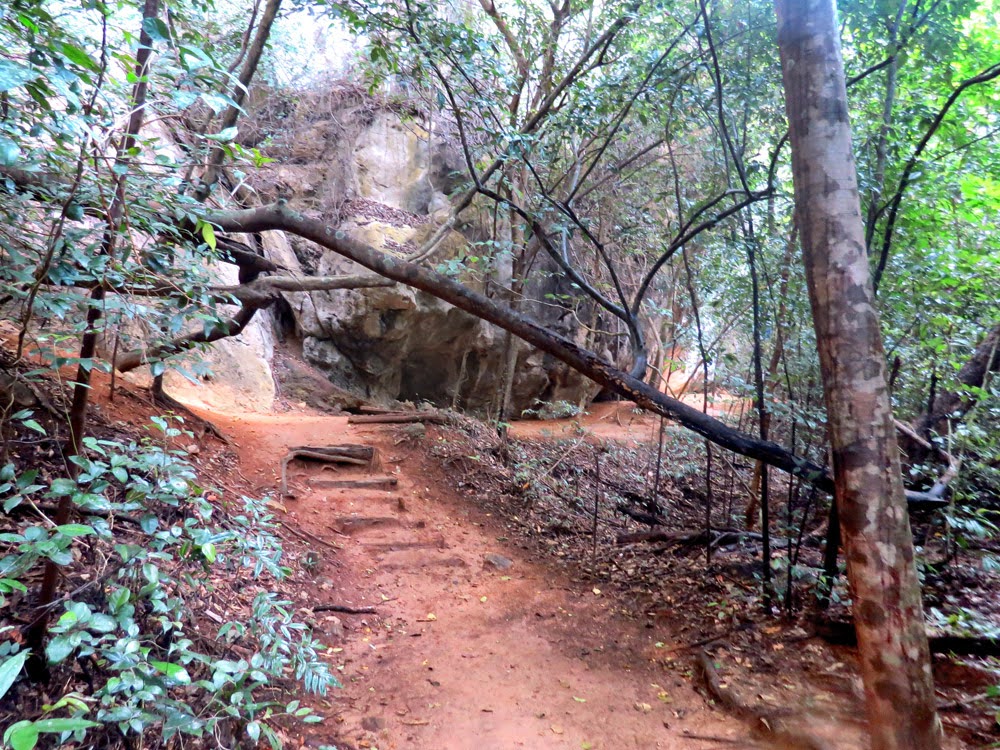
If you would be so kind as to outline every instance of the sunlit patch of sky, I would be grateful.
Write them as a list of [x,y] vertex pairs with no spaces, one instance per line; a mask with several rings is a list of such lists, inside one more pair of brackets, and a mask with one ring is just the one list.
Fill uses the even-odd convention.
[[353,35],[342,23],[326,16],[301,9],[297,9],[277,20],[272,38],[272,52],[276,64],[274,68],[278,83],[284,85],[306,85],[329,75],[346,73],[352,62],[364,53],[368,43],[366,37]]

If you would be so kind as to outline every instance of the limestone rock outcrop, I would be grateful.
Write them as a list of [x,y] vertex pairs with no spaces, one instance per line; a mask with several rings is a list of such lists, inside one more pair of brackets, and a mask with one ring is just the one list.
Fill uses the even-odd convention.
[[[274,154],[280,165],[254,186],[264,199],[286,197],[295,209],[322,216],[355,238],[391,253],[408,254],[416,249],[434,232],[449,212],[449,193],[461,186],[461,155],[444,139],[435,137],[424,126],[389,109],[373,108],[369,99],[347,97],[321,115],[313,113],[278,137]],[[321,370],[335,386],[375,402],[422,401],[483,413],[493,410],[501,384],[505,351],[504,332],[424,293],[399,285],[387,288],[286,294],[304,359]],[[511,400],[515,416],[541,399],[579,401],[597,393],[593,384],[547,356],[517,342],[518,358]],[[364,272],[349,261],[307,242],[281,235],[265,239],[265,253],[274,261],[297,273],[327,275]],[[432,263],[464,274],[463,281],[484,290],[483,279],[465,270],[460,261],[473,253],[468,241],[483,234],[473,221],[447,236]],[[550,276],[539,273],[540,285],[558,284]],[[538,288],[529,295],[541,300],[546,289]]]

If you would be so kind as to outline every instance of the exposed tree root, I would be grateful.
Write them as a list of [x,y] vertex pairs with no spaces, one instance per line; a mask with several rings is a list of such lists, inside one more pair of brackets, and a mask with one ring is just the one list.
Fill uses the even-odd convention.
[[736,693],[723,683],[711,659],[703,648],[696,653],[696,668],[703,678],[707,689],[711,697],[728,712],[747,722],[754,736],[767,741],[769,745],[787,750],[830,750],[827,744],[803,730],[787,726],[787,722],[775,712],[748,705],[739,698]]
[[205,432],[215,437],[229,447],[235,449],[237,445],[221,431],[215,424],[195,413],[188,407],[159,388],[150,388],[150,393],[155,404],[166,407],[176,412],[184,414],[186,419],[189,419],[202,426]]
[[318,544],[334,551],[338,549],[336,545],[306,531],[282,522],[281,527],[302,539],[308,541]]
[[370,474],[381,467],[381,463],[377,449],[371,446],[351,444],[328,446],[292,446],[281,461],[281,480],[280,491],[282,496],[289,496],[287,481],[287,467],[292,460],[302,458],[329,463],[339,463],[366,466]]

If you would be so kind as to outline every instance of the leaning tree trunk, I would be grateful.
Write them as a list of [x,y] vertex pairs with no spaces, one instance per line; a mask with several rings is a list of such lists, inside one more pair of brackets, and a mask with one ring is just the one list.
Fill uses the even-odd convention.
[[780,48],[789,126],[796,205],[823,380],[833,456],[835,490],[846,557],[873,748],[880,750],[936,750],[941,745],[941,728],[935,710],[932,673],[889,396],[878,317],[874,307],[847,110],[847,98],[834,0],[776,0]]
[[[955,383],[959,388],[938,393],[927,412],[914,421],[913,428],[922,438],[929,439],[934,432],[940,435],[949,434],[975,404],[977,399],[969,391],[983,387],[988,373],[1000,370],[1000,321],[994,326],[981,341],[968,361],[964,364],[955,377]],[[926,454],[916,457],[911,456],[911,461],[922,460]]]

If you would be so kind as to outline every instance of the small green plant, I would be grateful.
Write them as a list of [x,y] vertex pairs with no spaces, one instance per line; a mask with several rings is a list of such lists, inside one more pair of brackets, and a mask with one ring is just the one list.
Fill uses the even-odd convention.
[[[68,693],[36,717],[19,721],[6,729],[2,744],[15,750],[31,750],[43,734],[59,734],[58,743],[77,742],[102,729],[127,738],[154,731],[166,742],[182,735],[209,740],[220,746],[238,746],[240,733],[254,745],[262,738],[277,749],[282,743],[270,724],[282,714],[310,722],[321,720],[307,707],[272,699],[279,684],[293,677],[309,692],[322,694],[336,682],[319,653],[325,648],[313,639],[307,626],[294,618],[290,604],[265,588],[291,571],[282,564],[282,547],[264,502],[242,497],[243,512],[233,517],[219,517],[182,451],[167,448],[166,439],[182,434],[164,419],[154,418],[160,441],[123,442],[85,437],[87,455],[74,458],[79,469],[76,479],[58,477],[42,482],[36,469],[18,474],[12,464],[0,468],[0,487],[8,514],[22,504],[70,496],[82,521],[54,527],[27,521],[0,536],[0,600],[27,590],[21,579],[40,562],[48,559],[70,572],[80,556],[80,541],[85,539],[89,558],[101,561],[102,572],[60,600],[61,615],[50,627],[43,657],[50,670],[76,671],[84,667],[92,690],[86,695]],[[246,620],[224,623],[213,637],[199,632],[193,602],[213,587],[213,576],[243,576],[245,571],[262,583]],[[15,682],[30,655],[11,640],[0,644],[0,699]],[[240,658],[226,658],[238,638]]]

